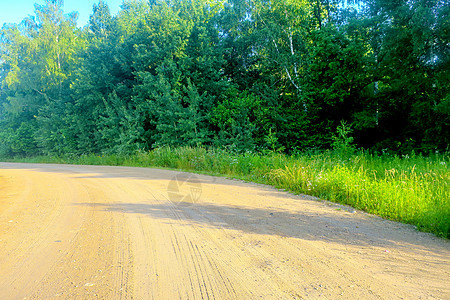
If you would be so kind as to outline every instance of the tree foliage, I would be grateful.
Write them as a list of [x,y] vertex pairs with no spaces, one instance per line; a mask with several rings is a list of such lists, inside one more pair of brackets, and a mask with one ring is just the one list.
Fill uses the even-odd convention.
[[352,147],[426,152],[448,150],[450,110],[449,4],[443,0],[388,1],[384,0],[349,1],[329,0],[181,0],[125,1],[117,15],[112,16],[106,3],[101,0],[95,4],[88,24],[81,28],[76,25],[77,13],[64,14],[62,0],[46,0],[43,5],[35,4],[35,16],[26,18],[19,24],[4,24],[0,32],[0,154],[7,155],[120,152],[125,153],[168,145],[217,146],[242,151],[282,150],[291,151],[312,148],[336,148],[336,134],[345,125],[352,128]]

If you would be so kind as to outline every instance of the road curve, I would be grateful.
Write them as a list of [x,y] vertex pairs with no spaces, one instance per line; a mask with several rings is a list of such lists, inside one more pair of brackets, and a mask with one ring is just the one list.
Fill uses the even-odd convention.
[[410,226],[389,221],[340,206],[283,192],[266,186],[219,178],[156,169],[116,167],[0,163],[0,299],[264,299],[450,299],[450,249],[448,241],[415,230]]

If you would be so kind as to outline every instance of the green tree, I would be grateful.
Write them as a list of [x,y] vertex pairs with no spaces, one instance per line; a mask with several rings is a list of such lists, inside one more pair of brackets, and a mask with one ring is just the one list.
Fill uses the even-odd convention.
[[445,148],[448,143],[449,116],[439,112],[439,108],[448,94],[449,78],[448,41],[449,43],[448,29],[443,29],[442,24],[448,21],[448,6],[442,1],[390,1],[374,0],[369,2],[370,13],[374,28],[372,38],[375,51],[377,68],[374,75],[378,82],[377,97],[377,104],[379,112],[379,131],[384,133],[380,138],[380,147],[388,147],[387,143],[397,149],[403,151],[418,149],[429,151],[435,148]]
[[[6,94],[4,122],[8,124],[9,128],[34,128],[25,132],[32,132],[32,137],[25,137],[36,150],[35,145],[45,153],[54,152],[63,152],[65,143],[64,128],[65,128],[64,115],[66,104],[69,100],[66,92],[69,88],[69,80],[74,66],[73,62],[74,55],[80,45],[75,29],[77,15],[73,13],[65,16],[61,8],[63,1],[47,0],[45,5],[35,5],[36,16],[25,19],[20,26],[9,28],[5,26],[2,30],[2,60],[6,70],[2,88]],[[13,152],[27,154],[30,149],[19,149],[13,146]]]

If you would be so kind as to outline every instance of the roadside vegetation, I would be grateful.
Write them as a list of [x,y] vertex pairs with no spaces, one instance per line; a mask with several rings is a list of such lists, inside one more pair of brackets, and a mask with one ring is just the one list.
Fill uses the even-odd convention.
[[307,149],[330,149],[334,144],[333,135],[343,120],[353,128],[354,143],[359,147],[379,152],[386,149],[401,154],[419,152],[426,154],[447,151],[450,143],[450,95],[449,6],[442,1],[416,0],[412,1],[360,0],[276,0],[268,2],[264,0],[125,0],[118,13],[112,16],[105,0],[95,4],[88,24],[77,24],[77,14],[64,12],[63,0],[41,0],[35,7],[35,16],[28,17],[19,24],[4,24],[0,30],[0,156],[21,156],[108,153],[126,154],[168,146],[213,147],[236,152],[272,150],[293,153]]
[[65,163],[92,165],[106,165],[168,168],[231,177],[259,183],[267,184],[296,193],[307,194],[331,201],[348,205],[385,218],[415,225],[419,230],[432,233],[445,238],[449,238],[450,224],[450,191],[449,187],[450,177],[448,166],[450,159],[448,155],[433,155],[429,157],[414,154],[401,156],[386,154],[379,156],[360,151],[352,154],[344,154],[333,151],[297,154],[289,156],[281,153],[269,152],[262,154],[249,152],[238,154],[233,154],[224,150],[186,147],[175,148],[164,147],[147,152],[138,152],[132,155],[91,155],[52,157],[39,157],[15,160],[30,162]]

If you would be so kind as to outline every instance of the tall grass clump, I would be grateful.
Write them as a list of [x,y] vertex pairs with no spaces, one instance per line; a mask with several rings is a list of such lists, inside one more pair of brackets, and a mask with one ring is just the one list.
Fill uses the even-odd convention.
[[390,157],[385,156],[379,157],[361,153],[350,156],[345,159],[332,152],[314,156],[300,157],[292,161],[288,161],[284,167],[272,170],[270,174],[270,182],[276,186],[286,188],[295,192],[310,194],[332,201],[349,205],[380,216],[386,218],[416,225],[421,230],[430,232],[448,238],[450,226],[450,215],[448,157],[444,156],[432,158],[425,158],[420,156],[399,158],[398,156]]

